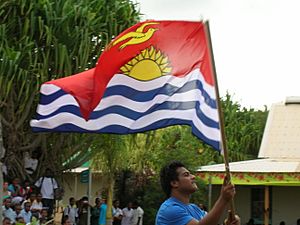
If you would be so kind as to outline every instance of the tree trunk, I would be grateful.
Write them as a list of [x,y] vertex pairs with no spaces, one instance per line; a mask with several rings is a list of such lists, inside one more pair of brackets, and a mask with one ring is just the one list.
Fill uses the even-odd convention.
[[109,182],[108,186],[107,203],[107,208],[106,221],[106,225],[112,225],[113,220],[112,213],[113,194],[114,186],[114,177],[111,173],[109,176],[108,182]]
[[[2,158],[4,157],[5,151],[3,144],[2,129],[2,125],[1,116],[0,119],[0,160],[1,158],[0,165],[0,187],[3,187],[3,179],[2,162]],[[0,188],[0,198],[2,201],[3,197],[3,188]],[[1,223],[3,219],[2,216],[2,207],[0,207],[0,219]]]

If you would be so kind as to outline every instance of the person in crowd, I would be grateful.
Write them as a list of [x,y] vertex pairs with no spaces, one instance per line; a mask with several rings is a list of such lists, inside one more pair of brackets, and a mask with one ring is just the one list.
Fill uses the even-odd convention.
[[75,203],[76,203],[75,199],[76,198],[73,197],[69,198],[69,205],[64,209],[63,216],[68,216],[68,218],[70,221],[72,225],[75,225],[77,220],[78,220],[78,208],[77,208]]
[[119,207],[119,200],[114,200],[113,203],[113,225],[121,225],[122,218],[123,214],[122,210]]
[[18,204],[14,205],[14,210],[16,214],[16,218],[21,217],[22,217],[21,214],[22,208],[21,204]]
[[21,216],[23,217],[26,224],[31,222],[32,214],[30,210],[31,206],[31,203],[30,202],[26,202],[24,205],[24,207],[21,212]]
[[278,224],[281,225],[285,225],[286,224],[285,221],[282,221]]
[[45,172],[45,176],[40,177],[36,182],[35,185],[40,191],[40,192],[42,195],[42,201],[43,207],[47,207],[48,209],[48,216],[52,217],[54,205],[55,202],[54,197],[54,193],[58,186],[56,179],[53,177],[53,173],[51,169],[49,168],[47,168]]
[[296,220],[298,221],[297,222],[296,221],[297,225],[300,225],[300,218]]
[[123,215],[121,223],[121,225],[130,225],[131,223],[133,209],[132,208],[132,202],[129,202],[127,206],[128,207],[123,208],[122,211]]
[[[161,169],[160,176],[161,185],[168,198],[168,199],[161,204],[156,217],[156,225],[162,225],[180,224],[193,225],[218,224],[219,220],[233,198],[235,194],[235,190],[234,185],[228,183],[225,177],[224,183],[221,189],[221,193],[213,208],[205,215],[204,211],[200,209],[197,205],[190,203],[190,197],[198,188],[195,180],[195,176],[191,174],[181,162],[177,161],[172,161]],[[236,225],[240,224],[239,216],[233,215],[226,221],[226,224]]]
[[101,202],[100,198],[96,198],[95,201],[95,206],[93,207],[91,207],[91,225],[99,225],[99,221],[100,213]]
[[101,203],[100,212],[99,221],[99,225],[106,225],[106,217],[107,207],[106,200],[104,197],[101,201],[102,205]]
[[27,198],[24,202],[23,200],[22,207],[22,208],[26,208],[24,206],[26,202],[32,203],[30,204],[32,205],[35,201],[36,203],[36,194],[33,192],[29,194],[28,199]]
[[134,225],[142,225],[143,223],[143,219],[144,211],[139,205],[138,201],[134,200],[132,206],[133,210],[131,224]]
[[67,216],[69,215],[64,215],[62,218],[62,225],[72,225],[73,224],[69,217]]
[[36,150],[32,152],[30,156],[30,154],[29,152],[25,152],[24,155],[24,167],[25,171],[29,176],[33,174],[35,172],[38,165],[38,153],[40,153]]
[[20,216],[16,218],[16,224],[20,225],[23,224],[21,225],[26,225],[25,221],[23,217]]
[[12,223],[11,219],[7,217],[3,217],[5,218],[2,220],[2,225],[11,225]]
[[23,186],[22,184],[23,191],[24,199],[28,199],[29,198],[31,193],[33,193],[33,189],[29,180],[27,180],[27,179],[23,181]]
[[87,225],[88,214],[89,204],[88,197],[85,196],[81,198],[78,203],[78,221],[77,225]]
[[43,209],[42,198],[41,192],[40,194],[39,192],[36,196],[36,200],[32,202],[31,209],[32,215],[38,218],[40,217],[41,210]]
[[23,197],[23,189],[20,184],[20,179],[18,177],[14,177],[16,178],[13,178],[12,183],[8,185],[8,190],[11,194],[12,197]]
[[6,181],[4,181],[3,184],[3,199],[8,198],[11,196],[11,193],[8,189],[9,183]]
[[16,218],[16,213],[11,207],[11,198],[7,198],[3,200],[2,212],[3,216],[4,217],[9,218],[12,223],[14,223]]
[[47,208],[43,208],[41,211],[39,221],[40,219],[40,224],[42,224],[46,222],[50,219],[48,215],[48,209]]

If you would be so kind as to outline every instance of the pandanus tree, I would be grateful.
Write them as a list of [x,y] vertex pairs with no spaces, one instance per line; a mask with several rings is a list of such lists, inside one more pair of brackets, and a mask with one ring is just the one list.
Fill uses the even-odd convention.
[[[98,57],[109,41],[119,33],[139,20],[139,13],[135,4],[129,0],[84,0],[80,1],[74,0],[3,0],[0,4],[0,118],[2,125],[3,143],[6,150],[4,161],[10,172],[10,176],[24,177],[23,152],[31,152],[39,147],[41,155],[37,172],[33,180],[42,173],[44,168],[50,167],[58,173],[66,169],[78,166],[92,154],[93,150],[87,151],[95,135],[81,134],[43,133],[38,134],[32,133],[29,124],[30,119],[34,117],[38,101],[40,85],[44,82],[77,73],[85,70],[94,67]],[[96,138],[101,138],[98,134]]]

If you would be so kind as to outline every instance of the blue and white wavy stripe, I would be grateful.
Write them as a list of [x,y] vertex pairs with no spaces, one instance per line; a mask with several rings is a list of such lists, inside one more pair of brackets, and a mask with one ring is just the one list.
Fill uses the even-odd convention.
[[117,74],[113,77],[109,83],[103,98],[100,103],[94,110],[91,115],[89,121],[85,121],[81,116],[78,104],[74,98],[56,86],[51,84],[44,84],[41,88],[41,100],[37,110],[37,119],[31,121],[31,125],[34,131],[82,132],[113,133],[123,134],[147,131],[178,124],[184,124],[192,126],[193,133],[198,137],[215,148],[220,149],[220,141],[219,120],[216,105],[215,93],[213,88],[205,82],[199,70],[195,70],[183,78],[171,76],[165,76],[149,81],[139,81],[125,75]]

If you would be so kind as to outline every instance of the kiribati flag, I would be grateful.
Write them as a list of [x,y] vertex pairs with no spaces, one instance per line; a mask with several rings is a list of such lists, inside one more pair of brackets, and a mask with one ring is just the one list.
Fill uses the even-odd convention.
[[41,96],[36,119],[31,120],[31,126],[34,131],[41,132],[49,131],[54,132],[84,132],[125,134],[141,132],[157,129],[173,125],[191,125],[193,134],[219,151],[221,135],[220,131],[214,80],[211,59],[206,32],[205,24],[201,22],[173,21],[146,21],[137,24],[123,32],[112,41],[102,53],[95,68],[75,75],[44,83],[41,87]]

